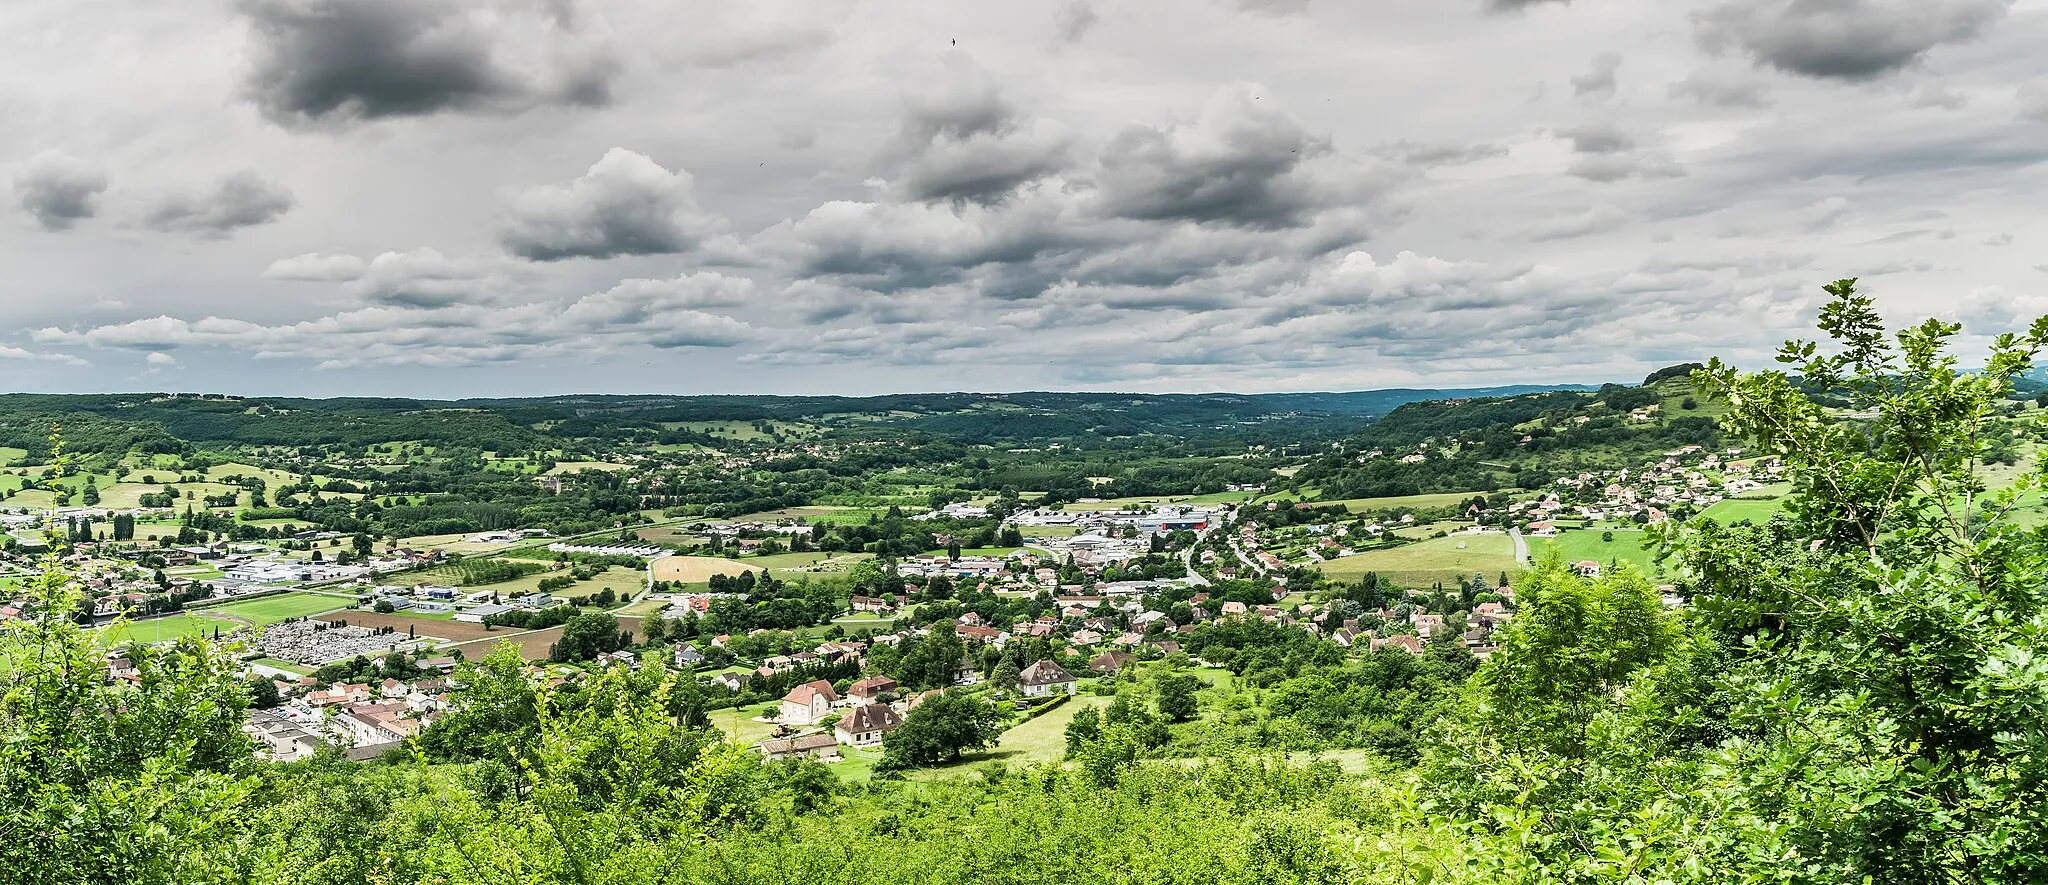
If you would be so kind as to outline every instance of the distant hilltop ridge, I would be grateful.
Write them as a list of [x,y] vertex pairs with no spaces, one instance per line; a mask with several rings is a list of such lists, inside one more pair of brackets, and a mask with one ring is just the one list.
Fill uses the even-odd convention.
[[1414,401],[1497,397],[1556,391],[1593,391],[1598,385],[1562,383],[1465,388],[1394,388],[1339,392],[1260,393],[1208,392],[1203,393],[1059,392],[1048,391],[907,393],[854,396],[751,394],[567,394],[525,397],[444,399],[346,396],[318,398],[237,395],[232,393],[154,392],[91,394],[0,393],[0,410],[104,412],[145,407],[224,409],[400,412],[449,409],[524,410],[567,413],[677,413],[704,420],[820,417],[833,414],[895,411],[940,412],[1008,404],[1026,408],[1116,408],[1155,403],[1260,405],[1271,411],[1315,411],[1348,414],[1377,414]]
[[968,444],[1015,445],[1147,437],[1227,438],[1255,446],[1309,445],[1346,436],[1412,402],[1466,400],[1596,390],[1586,384],[1430,389],[1393,389],[1350,392],[1158,394],[1095,392],[940,393],[846,396],[606,394],[443,400],[376,397],[296,398],[180,393],[0,395],[0,446],[44,451],[52,424],[63,424],[67,448],[74,451],[173,452],[198,443],[366,445],[398,440],[482,448],[487,451],[528,451],[567,439],[639,439],[652,442],[699,443],[715,422],[775,425],[799,435],[834,429],[883,433],[924,433]]

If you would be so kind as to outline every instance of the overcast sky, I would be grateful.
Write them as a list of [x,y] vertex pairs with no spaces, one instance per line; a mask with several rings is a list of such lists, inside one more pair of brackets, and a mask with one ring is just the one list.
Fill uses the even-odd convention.
[[1932,313],[1999,330],[2048,306],[2048,0],[1011,0],[999,3],[596,0],[8,0],[0,15],[0,368],[8,390],[140,390],[448,396],[600,392],[866,393],[945,390],[1285,391],[1624,379],[1713,354],[1761,365],[1776,342],[1809,326],[1824,281],[1854,275],[1900,320]]

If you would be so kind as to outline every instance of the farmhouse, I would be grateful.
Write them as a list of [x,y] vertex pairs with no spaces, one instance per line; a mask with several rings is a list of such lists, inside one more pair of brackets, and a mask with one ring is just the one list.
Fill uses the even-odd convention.
[[1125,662],[1132,660],[1134,656],[1126,652],[1111,651],[1098,656],[1089,661],[1088,666],[1091,671],[1102,673],[1114,673],[1121,669]]
[[870,747],[880,744],[885,735],[902,724],[902,718],[893,708],[883,704],[866,704],[856,707],[839,720],[835,727],[838,742],[857,747]]
[[796,758],[810,758],[825,761],[835,761],[838,757],[838,742],[832,735],[821,733],[794,738],[765,740],[758,746],[769,760],[784,760]]
[[1077,690],[1076,678],[1047,658],[1034,663],[1019,675],[1020,692],[1027,697],[1045,697],[1060,691],[1072,696]]
[[898,682],[886,676],[873,676],[856,681],[849,686],[846,698],[856,704],[872,704],[878,702],[882,694],[892,694],[898,692]]
[[781,701],[779,719],[783,724],[798,725],[812,725],[825,718],[839,698],[829,682],[822,680],[800,685],[790,691]]
[[1390,646],[1401,648],[1413,654],[1420,655],[1424,649],[1421,642],[1417,637],[1406,635],[1396,635],[1382,639],[1378,638],[1370,640],[1370,649],[1376,651],[1381,648]]

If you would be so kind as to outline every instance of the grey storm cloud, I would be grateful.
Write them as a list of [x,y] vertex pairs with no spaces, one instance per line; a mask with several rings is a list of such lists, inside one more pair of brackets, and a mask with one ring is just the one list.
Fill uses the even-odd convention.
[[[849,5],[781,0],[678,6],[644,0],[236,0],[173,16],[157,1],[29,2],[23,39],[0,55],[5,107],[38,139],[0,163],[16,237],[0,237],[0,260],[26,298],[0,298],[0,355],[20,388],[118,383],[126,370],[173,365],[192,389],[479,396],[501,391],[628,390],[671,377],[708,391],[847,392],[1128,385],[1127,389],[1337,389],[1641,377],[1646,368],[1710,356],[1764,365],[1777,339],[1809,326],[1820,280],[1881,271],[1887,313],[1945,309],[1972,291],[2036,292],[2040,217],[2029,200],[2048,176],[2048,54],[2038,53],[2042,6],[1949,0],[1685,0],[1681,4],[1486,0],[1170,4],[1067,0],[1025,6],[918,0]],[[243,168],[278,177],[306,204],[266,228],[225,236],[287,203],[209,178]],[[28,155],[59,145],[91,160],[45,173]],[[107,351],[109,372],[78,374],[59,361]],[[154,209],[176,236],[137,234]],[[1274,89],[1232,81],[1267,70]]]
[[1313,210],[1333,196],[1300,172],[1308,160],[1331,152],[1330,141],[1313,135],[1247,84],[1236,84],[1210,99],[1197,120],[1162,128],[1133,124],[1112,137],[1103,150],[1098,181],[1104,210],[1118,217],[1149,220],[1174,220],[1259,227],[1296,226]]
[[1770,101],[1764,85],[1753,75],[1714,72],[1702,70],[1695,73],[1669,87],[1669,93],[1674,97],[1687,97],[1702,105],[1710,107],[1760,109],[1768,106]]
[[1055,174],[1069,163],[1069,139],[1059,127],[1049,121],[1027,119],[1006,99],[993,76],[958,53],[947,56],[942,88],[910,99],[898,134],[880,161],[900,194],[910,199],[985,202],[1003,198],[1025,184]]
[[13,187],[20,206],[46,231],[70,230],[75,224],[96,214],[98,197],[109,186],[106,172],[95,164],[61,152],[46,151],[33,157],[14,178]]
[[148,210],[143,223],[152,230],[195,234],[207,238],[225,237],[240,229],[272,222],[286,214],[297,202],[290,190],[251,171],[243,170],[229,175],[210,188],[194,192],[174,193],[161,198]]
[[1647,179],[1681,177],[1686,173],[1667,155],[1654,149],[1639,149],[1635,135],[1619,125],[1609,122],[1590,122],[1580,126],[1555,130],[1555,136],[1570,141],[1578,157],[1566,170],[1569,175],[1596,182],[1613,182],[1629,179]]
[[1379,156],[1416,166],[1440,166],[1464,164],[1503,157],[1508,154],[1507,146],[1497,143],[1461,144],[1421,143],[1404,140],[1376,147],[1372,152]]
[[680,253],[691,251],[723,228],[722,220],[704,211],[695,199],[693,177],[681,170],[672,172],[642,154],[614,147],[582,176],[564,185],[544,185],[525,190],[511,200],[499,241],[513,254],[536,261]]
[[1937,46],[1975,39],[2008,14],[2012,0],[1739,0],[1694,13],[1699,42],[1710,51],[1723,52],[1735,49],[1761,65],[1812,78],[1854,81],[1874,79],[1915,64]]
[[1307,10],[1311,0],[1235,0],[1235,5],[1242,11],[1276,15],[1300,14]]
[[580,15],[573,0],[488,0],[474,4],[451,0],[241,0],[240,9],[252,27],[254,65],[246,72],[246,89],[269,119],[288,125],[429,115],[441,111],[489,110],[515,112],[546,104],[603,105],[610,101],[610,85],[619,68],[603,36]]
[[1635,178],[1646,179],[1684,177],[1684,170],[1667,158],[1645,153],[1603,154],[1584,157],[1570,165],[1566,171],[1570,174],[1590,181],[1606,183]]
[[1055,28],[1061,40],[1071,43],[1082,39],[1100,22],[1100,16],[1092,0],[1065,0],[1055,13]]
[[1626,130],[1612,123],[1589,123],[1576,127],[1557,130],[1556,135],[1572,142],[1574,151],[1583,154],[1610,154],[1629,150],[1635,146],[1635,137]]
[[2023,85],[2016,94],[2021,107],[2020,114],[2022,119],[2048,124],[2048,82],[2036,82]]
[[1570,78],[1575,95],[1581,97],[1590,96],[1596,100],[1612,98],[1618,90],[1617,73],[1624,60],[1620,54],[1610,52],[1594,57],[1591,69],[1587,73]]

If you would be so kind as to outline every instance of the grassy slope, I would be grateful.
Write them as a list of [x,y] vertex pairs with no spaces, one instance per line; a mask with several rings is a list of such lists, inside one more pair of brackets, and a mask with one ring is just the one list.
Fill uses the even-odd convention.
[[[1356,579],[1369,570],[1406,587],[1428,586],[1438,581],[1448,582],[1467,578],[1476,573],[1491,577],[1501,572],[1512,572],[1519,568],[1514,558],[1512,541],[1506,535],[1460,535],[1417,542],[1399,547],[1366,552],[1320,564],[1320,569],[1328,577],[1340,580]],[[1467,546],[1463,549],[1456,547],[1461,542]]]
[[1540,557],[1545,549],[1556,548],[1568,562],[1591,560],[1604,565],[1616,559],[1635,564],[1646,575],[1656,575],[1656,569],[1647,550],[1642,549],[1643,531],[1613,530],[1614,542],[1602,542],[1602,530],[1574,530],[1564,532],[1554,539],[1534,538],[1529,539],[1531,555]]

